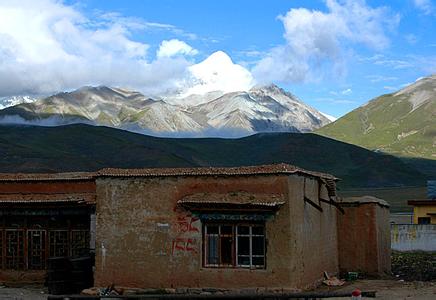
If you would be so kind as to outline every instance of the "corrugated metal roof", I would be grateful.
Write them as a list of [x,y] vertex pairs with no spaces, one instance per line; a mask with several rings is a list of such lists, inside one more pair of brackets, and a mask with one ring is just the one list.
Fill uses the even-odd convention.
[[241,167],[209,167],[187,168],[168,168],[134,169],[121,169],[107,168],[99,171],[97,177],[144,177],[189,176],[226,176],[249,175],[259,175],[282,174],[300,174],[320,178],[334,180],[339,180],[332,175],[325,173],[310,171],[288,164],[275,164],[273,165],[245,166]]
[[68,202],[72,202],[76,203],[80,202],[87,203],[95,203],[96,195],[92,193],[75,193],[49,194],[27,193],[14,193],[12,194],[0,194],[0,203],[49,203]]

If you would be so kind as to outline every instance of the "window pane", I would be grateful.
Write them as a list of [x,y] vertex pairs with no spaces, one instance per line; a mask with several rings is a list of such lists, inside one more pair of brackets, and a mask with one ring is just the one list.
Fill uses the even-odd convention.
[[431,222],[431,218],[429,217],[418,217],[418,224],[430,224]]
[[238,234],[249,234],[249,226],[238,226]]
[[242,236],[244,237],[238,237],[238,247],[237,251],[238,255],[249,255],[249,250],[250,252],[249,246],[250,248],[249,241],[249,237]]
[[264,227],[262,226],[255,226],[253,227],[252,228],[252,234],[255,235],[264,235]]
[[252,259],[253,265],[260,266],[264,266],[264,257],[253,257]]
[[221,237],[221,263],[224,264],[231,264],[233,263],[232,256],[232,237]]
[[222,227],[221,225],[221,234],[223,234],[228,235],[233,233],[232,226],[227,225],[223,225]]
[[238,266],[244,265],[246,266],[250,266],[250,260],[249,256],[238,256]]
[[218,226],[208,225],[207,228],[207,233],[210,234],[218,234]]
[[252,239],[252,254],[255,255],[264,255],[264,237],[262,236],[253,236]]
[[218,236],[208,236],[207,239],[206,260],[206,264],[219,264],[218,249]]

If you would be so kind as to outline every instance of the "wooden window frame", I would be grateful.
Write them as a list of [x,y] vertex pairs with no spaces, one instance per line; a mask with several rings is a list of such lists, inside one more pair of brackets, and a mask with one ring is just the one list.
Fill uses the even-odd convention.
[[[267,251],[266,246],[267,244],[265,223],[261,222],[246,222],[242,223],[220,222],[205,222],[202,227],[203,247],[202,246],[203,254],[202,256],[203,260],[203,268],[226,268],[249,269],[266,269],[266,255]],[[228,234],[221,234],[221,226],[232,226],[232,264],[223,264],[221,261],[221,237],[228,237]],[[238,252],[239,248],[238,241],[238,237],[249,237],[249,254],[243,256],[248,256],[250,261],[250,265],[239,264],[238,259]],[[218,237],[217,241],[218,241],[217,249],[219,264],[212,264],[208,262],[208,235],[213,235]],[[253,254],[253,237],[263,237],[263,255]],[[218,226],[218,234],[209,234],[207,230],[208,226]],[[263,257],[263,265],[253,265],[253,257]],[[246,234],[241,234],[238,232],[238,228],[243,226],[249,228],[249,232]],[[262,227],[262,234],[253,234],[253,227]]]

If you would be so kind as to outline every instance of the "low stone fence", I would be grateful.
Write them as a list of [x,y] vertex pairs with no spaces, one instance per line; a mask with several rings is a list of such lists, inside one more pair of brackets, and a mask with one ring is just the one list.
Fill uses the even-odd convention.
[[428,224],[427,225],[407,224],[391,224],[391,249],[398,251],[436,251],[436,225],[432,225]]

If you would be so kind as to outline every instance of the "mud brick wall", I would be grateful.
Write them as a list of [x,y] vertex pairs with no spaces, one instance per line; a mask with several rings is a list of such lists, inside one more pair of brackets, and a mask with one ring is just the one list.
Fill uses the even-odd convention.
[[391,268],[390,251],[390,238],[389,209],[387,203],[383,200],[371,197],[356,197],[354,198],[345,198],[341,204],[345,211],[344,215],[338,215],[338,231],[339,267],[341,272],[347,272],[352,271],[374,276],[380,276],[389,273]]
[[[338,270],[338,261],[336,209],[325,203],[318,202],[319,185],[317,180],[297,175],[257,175],[255,176],[198,176],[101,178],[97,179],[96,230],[96,259],[95,282],[96,286],[105,286],[112,283],[121,286],[157,288],[194,287],[239,288],[256,287],[268,287],[303,288],[314,285],[322,279],[324,270],[334,275]],[[255,194],[281,194],[286,202],[271,219],[265,222],[267,244],[265,269],[257,270],[234,268],[205,268],[202,263],[202,222],[187,211],[177,208],[177,201],[188,195],[196,193],[228,193],[242,191]],[[322,212],[304,201],[304,194],[322,207]],[[325,194],[326,190],[322,187],[321,194]]]

